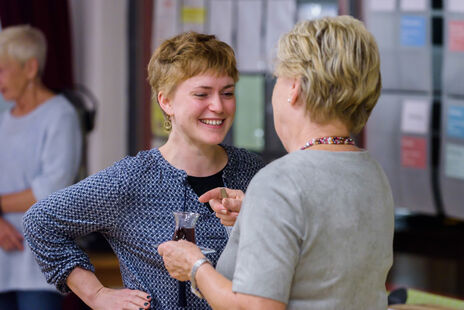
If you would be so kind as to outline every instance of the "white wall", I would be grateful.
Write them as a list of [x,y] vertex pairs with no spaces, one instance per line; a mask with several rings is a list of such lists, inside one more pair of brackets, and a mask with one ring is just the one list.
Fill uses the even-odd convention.
[[128,58],[127,21],[128,0],[70,0],[70,14],[72,19],[74,70],[76,83],[84,84],[96,97],[99,103],[95,130],[89,135],[88,158],[88,172],[92,174],[110,165],[127,154],[127,138],[128,72],[127,68]]

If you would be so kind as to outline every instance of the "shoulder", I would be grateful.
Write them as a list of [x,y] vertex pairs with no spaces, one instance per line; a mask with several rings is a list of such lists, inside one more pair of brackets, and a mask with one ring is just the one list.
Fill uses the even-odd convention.
[[260,170],[264,166],[264,162],[262,158],[257,154],[249,151],[243,148],[238,148],[234,146],[226,145],[221,145],[226,151],[228,155],[230,161],[234,168],[241,169],[247,169],[251,168]]
[[50,124],[55,123],[59,123],[69,125],[69,124],[78,125],[78,117],[77,112],[71,103],[62,95],[56,95],[44,103],[39,112],[42,119],[49,120]]

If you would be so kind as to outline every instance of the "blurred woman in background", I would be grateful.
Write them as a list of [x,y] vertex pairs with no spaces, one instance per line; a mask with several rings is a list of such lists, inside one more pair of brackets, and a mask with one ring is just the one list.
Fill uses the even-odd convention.
[[26,25],[5,28],[0,33],[0,91],[4,99],[13,103],[12,107],[0,114],[0,294],[0,309],[16,310],[37,309],[61,309],[61,296],[54,286],[47,283],[28,245],[23,242],[22,218],[24,213],[37,201],[62,188],[71,185],[76,178],[81,156],[81,131],[77,114],[70,102],[64,96],[55,94],[42,83],[41,78],[45,66],[46,44],[44,35],[37,29]]
[[[234,90],[238,75],[234,53],[230,46],[212,36],[190,32],[178,35],[162,43],[154,53],[148,66],[148,79],[152,89],[153,101],[159,103],[166,117],[166,127],[171,130],[167,142],[159,148],[141,152],[136,157],[127,157],[79,183],[54,194],[36,204],[29,210],[24,219],[27,240],[36,254],[40,265],[48,280],[64,292],[71,290],[92,308],[113,310],[126,309],[176,309],[183,306],[192,309],[209,309],[208,304],[191,294],[189,286],[179,289],[177,281],[169,277],[156,250],[157,245],[172,238],[175,229],[173,211],[189,211],[201,214],[195,230],[197,244],[217,250],[209,256],[215,264],[228,239],[227,231],[211,209],[198,201],[198,196],[211,189],[221,185],[245,191],[251,179],[263,165],[262,161],[255,155],[245,150],[221,144],[232,124],[236,110]],[[93,267],[85,254],[75,243],[75,238],[97,231],[103,233],[118,257],[125,289],[119,290],[104,287],[93,273]]]
[[243,199],[243,206],[226,247],[215,269],[194,244],[184,241],[163,243],[158,249],[170,274],[180,281],[190,280],[198,295],[202,294],[214,309],[315,309],[322,310],[345,309],[387,309],[385,282],[393,257],[394,205],[388,180],[380,166],[365,150],[358,148],[350,137],[350,133],[358,133],[364,126],[379,97],[381,88],[380,63],[376,42],[360,21],[346,15],[299,23],[279,40],[276,74],[277,78],[272,97],[275,130],[289,154],[264,167],[253,179]]

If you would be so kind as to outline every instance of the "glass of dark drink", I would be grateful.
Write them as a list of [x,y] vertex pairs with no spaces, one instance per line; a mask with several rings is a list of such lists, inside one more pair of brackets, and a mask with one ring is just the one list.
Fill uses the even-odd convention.
[[175,219],[175,231],[172,240],[177,241],[183,239],[191,242],[196,244],[195,235],[195,226],[198,219],[200,215],[199,213],[189,212],[173,212]]

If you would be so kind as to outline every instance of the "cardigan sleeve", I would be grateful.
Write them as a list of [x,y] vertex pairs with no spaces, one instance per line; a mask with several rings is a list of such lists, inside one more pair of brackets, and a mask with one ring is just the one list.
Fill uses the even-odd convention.
[[25,238],[35,255],[39,265],[48,282],[53,284],[63,293],[69,292],[66,282],[67,277],[76,266],[95,272],[87,255],[75,242],[76,238],[96,231],[105,232],[110,231],[115,220],[124,204],[124,198],[128,182],[123,160],[118,163],[69,187],[54,193],[47,198],[40,201],[33,205],[25,215],[23,221]]

